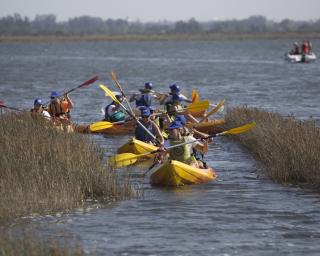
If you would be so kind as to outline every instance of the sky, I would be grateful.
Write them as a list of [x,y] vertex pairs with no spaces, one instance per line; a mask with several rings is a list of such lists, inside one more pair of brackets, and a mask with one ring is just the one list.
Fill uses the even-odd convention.
[[186,20],[193,18],[199,21],[221,20],[232,19],[243,19],[253,15],[263,15],[272,20],[279,21],[286,18],[297,20],[315,20],[320,18],[320,0],[0,0],[0,17],[10,15],[17,13],[32,19],[38,14],[56,14],[58,21],[65,21],[69,18],[87,15],[96,17],[117,19],[119,18],[131,21],[139,20],[143,22],[150,21],[171,21]]

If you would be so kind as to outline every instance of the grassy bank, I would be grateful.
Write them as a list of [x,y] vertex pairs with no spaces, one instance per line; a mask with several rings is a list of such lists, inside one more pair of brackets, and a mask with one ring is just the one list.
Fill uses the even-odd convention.
[[91,143],[88,138],[78,134],[71,134],[59,131],[41,118],[34,119],[27,113],[23,115],[7,114],[0,115],[0,201],[0,221],[32,214],[46,214],[60,211],[64,212],[83,205],[87,199],[96,199],[100,201],[108,202],[131,197],[135,193],[128,182],[119,183],[115,175],[104,164],[102,151]]
[[311,33],[298,33],[280,32],[278,33],[208,33],[186,34],[143,34],[145,35],[137,34],[115,35],[62,35],[58,36],[52,35],[42,35],[32,36],[28,35],[24,36],[0,36],[0,43],[15,42],[63,42],[90,41],[183,41],[187,40],[194,41],[206,41],[229,40],[245,40],[264,39],[268,40],[275,39],[291,39],[295,40],[300,39],[313,39],[320,38],[320,33],[315,32]]
[[226,120],[227,128],[235,127],[251,121],[256,121],[257,125],[253,130],[240,136],[234,136],[246,147],[251,151],[258,160],[262,163],[267,174],[270,178],[278,182],[285,183],[306,183],[320,188],[320,130],[313,121],[299,121],[292,117],[283,117],[275,113],[270,113],[261,109],[242,107],[232,109],[227,113]]

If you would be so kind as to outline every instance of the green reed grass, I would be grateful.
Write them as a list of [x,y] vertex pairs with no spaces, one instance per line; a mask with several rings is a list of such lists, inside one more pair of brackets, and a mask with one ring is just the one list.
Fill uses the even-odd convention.
[[82,206],[87,199],[95,199],[108,202],[131,197],[134,191],[128,181],[120,182],[115,175],[105,164],[103,160],[103,152],[89,141],[88,137],[78,134],[64,132],[58,130],[47,121],[40,118],[32,118],[29,113],[16,115],[12,113],[0,115],[0,202],[0,221],[7,219],[36,213],[45,214],[60,211],[64,212],[76,207]]
[[257,159],[261,161],[268,176],[275,181],[283,183],[306,183],[318,187],[320,186],[320,128],[316,126],[315,121],[302,121],[298,120],[293,117],[283,117],[276,113],[271,113],[261,109],[241,107],[231,109],[227,114],[226,119],[227,128],[236,127],[252,121],[256,121],[257,125],[253,130],[241,135],[234,136],[234,138],[238,138],[240,142],[252,152]]

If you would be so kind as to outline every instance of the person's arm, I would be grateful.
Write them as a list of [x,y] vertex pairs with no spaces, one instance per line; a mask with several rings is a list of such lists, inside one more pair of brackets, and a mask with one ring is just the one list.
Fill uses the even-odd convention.
[[164,143],[164,139],[162,135],[159,127],[152,121],[152,124],[153,130],[156,134],[155,135],[161,144],[162,146]]
[[68,94],[65,94],[65,99],[67,100],[69,107],[68,105],[69,109],[71,109],[75,106],[74,105],[71,99]]

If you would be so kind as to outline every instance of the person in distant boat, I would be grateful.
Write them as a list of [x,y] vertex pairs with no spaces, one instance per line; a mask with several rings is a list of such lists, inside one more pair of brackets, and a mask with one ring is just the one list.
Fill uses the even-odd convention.
[[309,50],[309,54],[312,54],[312,44],[310,40],[307,40],[307,42]]
[[[105,107],[105,117],[104,121],[112,122],[116,122],[125,121],[125,114],[121,107],[117,102],[113,101]],[[120,103],[124,102],[123,101],[123,96],[119,94],[115,95],[115,96]]]
[[44,117],[49,120],[51,119],[51,117],[49,113],[43,108],[43,102],[41,98],[36,98],[34,101],[34,105],[32,109],[30,111],[32,115],[33,116],[37,116],[39,115]]
[[140,94],[133,94],[129,100],[131,102],[135,101],[136,105],[137,108],[144,107],[150,107],[152,104],[152,100],[155,96],[153,93],[152,88],[153,90],[153,84],[150,82],[146,82],[144,86],[144,89],[140,89],[139,88]]
[[307,41],[305,40],[304,39],[302,46],[302,54],[304,55],[309,54],[309,45]]
[[300,50],[300,48],[298,42],[295,42],[293,45],[294,47],[290,52],[291,55],[297,55],[301,53]]
[[197,161],[193,154],[193,149],[205,153],[208,149],[208,145],[207,140],[203,143],[196,141],[192,135],[184,136],[183,133],[183,124],[178,121],[173,121],[169,127],[169,145],[166,146],[173,146],[184,143],[189,142],[191,143],[174,148],[169,149],[169,160],[176,160],[197,168],[206,168],[205,163]]
[[143,142],[156,144],[156,143],[155,139],[145,130],[147,129],[150,133],[154,135],[161,144],[162,146],[164,143],[164,139],[159,128],[154,121],[152,121],[150,117],[151,113],[149,108],[145,107],[146,108],[141,108],[141,117],[139,121],[141,122],[144,127],[143,127],[138,123],[136,124],[135,133],[135,138]]
[[184,95],[179,91],[181,91],[180,86],[176,84],[173,84],[169,86],[170,90],[169,96],[168,94],[167,96],[160,100],[160,104],[165,104],[170,103],[174,100],[171,98],[175,95],[178,95],[182,101],[190,103],[193,101],[189,99]]
[[61,100],[60,97],[61,97],[60,93],[56,91],[52,91],[50,98],[51,100],[48,106],[48,111],[55,121],[59,121],[63,123],[69,123],[71,117],[70,115],[70,111],[74,106],[74,105],[68,94],[65,93]]

